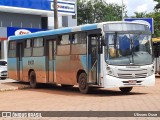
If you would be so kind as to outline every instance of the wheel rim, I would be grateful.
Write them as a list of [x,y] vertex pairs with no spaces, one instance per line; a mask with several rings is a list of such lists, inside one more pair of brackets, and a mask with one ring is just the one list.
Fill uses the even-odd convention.
[[35,73],[31,72],[30,79],[30,85],[32,88],[36,88],[36,78]]
[[31,82],[34,83],[35,81],[35,76],[33,74],[31,77]]
[[79,86],[81,89],[85,89],[86,87],[86,79],[83,77],[82,77],[79,82]]

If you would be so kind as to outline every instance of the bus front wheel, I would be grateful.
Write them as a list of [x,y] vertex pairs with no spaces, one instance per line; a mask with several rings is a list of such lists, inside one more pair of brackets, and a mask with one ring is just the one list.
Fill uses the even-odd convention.
[[122,93],[129,93],[132,89],[134,87],[120,87],[122,88],[118,88],[120,89]]
[[33,71],[31,71],[29,78],[30,76],[30,84],[31,88],[36,88],[37,87],[36,76],[35,72]]
[[80,73],[80,75],[78,77],[79,89],[81,93],[85,94],[89,93],[89,86],[87,82],[87,77],[86,73]]

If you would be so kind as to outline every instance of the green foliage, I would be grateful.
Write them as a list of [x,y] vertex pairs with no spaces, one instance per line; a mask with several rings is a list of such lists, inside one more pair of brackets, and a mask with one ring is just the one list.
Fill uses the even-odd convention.
[[146,12],[134,12],[135,16],[132,17],[135,18],[133,17],[137,18],[145,18],[147,16]]
[[117,21],[122,20],[122,7],[117,5],[118,4],[108,4],[103,0],[78,0],[77,5],[77,13],[78,25],[90,23],[102,22],[107,21]]
[[154,19],[154,33],[153,37],[160,37],[160,13],[156,11],[155,12],[147,14],[146,17],[149,17]]
[[[77,0],[77,15],[78,25],[90,23],[102,22],[107,21],[118,21],[122,20],[122,7],[117,5],[118,4],[109,4],[104,1],[106,0]],[[146,12],[139,12],[141,13],[135,12],[135,16],[131,16],[134,18],[153,18],[154,20],[154,33],[153,37],[160,37],[160,11],[159,13],[160,7],[160,0],[153,0],[157,2],[157,5],[155,7],[155,12],[147,14]],[[125,17],[125,18],[129,17],[127,15],[127,11],[124,11]],[[125,6],[123,6],[123,9],[125,9]]]
[[156,4],[155,9],[158,9],[156,10],[160,9],[160,0],[153,0],[158,3]]
[[155,12],[147,14],[146,18],[147,17],[150,17],[154,19],[154,33],[153,37],[160,37],[160,0],[153,0],[157,2],[157,3],[155,7]]

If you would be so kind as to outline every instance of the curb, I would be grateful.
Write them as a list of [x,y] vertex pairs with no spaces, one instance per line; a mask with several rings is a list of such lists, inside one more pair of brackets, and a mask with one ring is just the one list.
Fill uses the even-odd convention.
[[21,83],[1,83],[0,86],[0,92],[10,91],[19,90],[30,88],[30,85],[25,85]]

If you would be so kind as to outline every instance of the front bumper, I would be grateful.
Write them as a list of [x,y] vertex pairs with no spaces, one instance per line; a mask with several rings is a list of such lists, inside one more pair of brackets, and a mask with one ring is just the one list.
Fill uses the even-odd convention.
[[[155,84],[155,74],[152,75],[145,78],[139,78],[131,79],[127,79],[117,78],[112,76],[106,75],[103,81],[105,82],[102,83],[102,87],[106,88],[121,87],[128,87],[143,86],[154,86]],[[134,82],[134,83],[132,82],[133,80]]]

